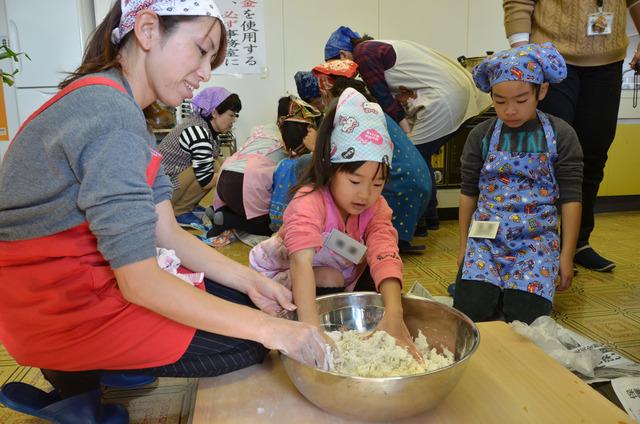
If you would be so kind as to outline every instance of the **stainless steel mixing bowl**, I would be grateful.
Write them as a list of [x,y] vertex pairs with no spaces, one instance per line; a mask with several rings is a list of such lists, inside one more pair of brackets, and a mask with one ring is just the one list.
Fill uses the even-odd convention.
[[[451,307],[419,297],[403,295],[402,300],[405,322],[412,336],[417,336],[419,329],[426,336],[430,346],[435,347],[440,351],[445,347],[455,354],[455,362],[451,365],[434,371],[402,377],[372,378],[351,376],[325,371],[305,365],[284,355],[280,355],[285,369],[292,382],[307,399],[327,412],[349,418],[373,421],[386,421],[410,417],[424,412],[437,405],[456,385],[465,369],[469,358],[476,350],[480,341],[479,330],[467,316]],[[381,294],[370,292],[336,294],[319,297],[317,303],[321,323],[326,331],[345,330],[369,331],[373,329],[381,318],[384,310]]]

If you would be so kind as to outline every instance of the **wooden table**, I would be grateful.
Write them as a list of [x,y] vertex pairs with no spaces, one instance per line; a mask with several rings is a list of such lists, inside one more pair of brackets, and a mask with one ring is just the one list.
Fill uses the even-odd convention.
[[[541,350],[527,339],[519,335],[503,322],[479,323],[481,342],[479,348],[471,358],[462,378],[441,405],[425,414],[398,422],[403,423],[613,423],[633,423],[631,418]],[[264,363],[220,377],[200,379],[197,395],[193,423],[357,423],[326,413],[305,399],[289,380],[276,354],[272,352]]]

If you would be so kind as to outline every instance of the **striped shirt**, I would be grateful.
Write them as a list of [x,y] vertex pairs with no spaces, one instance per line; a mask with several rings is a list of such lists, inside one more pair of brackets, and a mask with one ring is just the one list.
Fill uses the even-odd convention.
[[217,140],[217,134],[202,117],[195,115],[184,121],[172,130],[160,143],[159,149],[163,156],[162,162],[166,173],[171,179],[174,190],[179,188],[178,175],[190,166],[193,168],[196,178],[201,186],[205,187],[212,179],[214,172],[214,160],[219,154],[219,148]]

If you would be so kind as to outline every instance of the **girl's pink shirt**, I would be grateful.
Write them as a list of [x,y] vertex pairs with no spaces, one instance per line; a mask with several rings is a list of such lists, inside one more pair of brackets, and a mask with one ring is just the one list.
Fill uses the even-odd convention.
[[[392,211],[382,195],[373,206],[374,214],[363,234],[359,233],[358,216],[352,215],[348,217],[346,224],[340,220],[338,229],[356,240],[362,239],[367,247],[366,258],[374,283],[378,289],[381,282],[388,278],[396,278],[402,283],[403,264],[398,252],[398,235],[392,224]],[[325,202],[323,190],[329,190],[325,187],[312,192],[310,187],[303,187],[296,194],[285,210],[283,219],[284,223],[279,232],[290,255],[298,251],[311,248],[318,250],[323,246],[323,232],[325,232],[325,222],[328,207],[336,207]],[[335,209],[336,214],[340,213]]]

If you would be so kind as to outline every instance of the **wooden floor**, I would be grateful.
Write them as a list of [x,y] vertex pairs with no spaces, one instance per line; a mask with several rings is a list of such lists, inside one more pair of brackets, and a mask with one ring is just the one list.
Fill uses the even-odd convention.
[[[580,268],[572,286],[567,292],[557,294],[554,303],[553,317],[563,325],[611,347],[621,354],[636,361],[640,361],[640,227],[640,212],[599,214],[596,223],[597,229],[592,238],[592,246],[618,264],[615,270],[609,273],[597,273]],[[128,405],[132,423],[152,424],[157,423],[187,423],[193,403],[196,384],[195,379],[160,379],[155,386],[136,391],[111,391],[105,396],[110,400]],[[456,275],[457,239],[457,222],[445,221],[439,230],[430,232],[428,237],[414,240],[428,245],[427,251],[419,255],[404,255],[405,268],[404,275],[406,288],[417,280],[434,295],[447,295],[446,288]],[[0,385],[10,381],[24,381],[44,388],[48,387],[38,370],[18,366],[0,346]],[[222,253],[247,265],[249,248],[238,241],[220,249]],[[35,423],[39,421],[0,407],[0,422],[9,424],[18,423]]]

